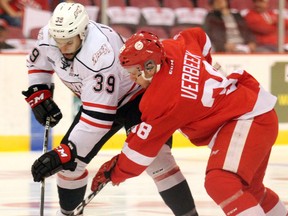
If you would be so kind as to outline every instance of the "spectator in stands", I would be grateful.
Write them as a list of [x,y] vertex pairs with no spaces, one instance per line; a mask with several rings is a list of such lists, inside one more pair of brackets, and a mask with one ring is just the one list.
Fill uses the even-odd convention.
[[38,0],[0,0],[0,18],[4,19],[7,21],[8,25],[19,27],[21,27],[22,23],[23,10],[25,6],[28,6],[37,8],[45,10],[50,10],[49,2],[48,1]]
[[[271,10],[269,6],[269,0],[253,0],[253,8],[249,9],[247,13],[244,17],[247,23],[248,27],[255,36],[257,45],[257,51],[262,52],[274,52],[278,50],[278,16],[275,11]],[[288,19],[285,19],[285,24],[286,32],[288,29]],[[288,36],[286,36],[286,44],[288,41]]]
[[230,9],[228,0],[209,0],[209,3],[212,9],[207,15],[204,22],[204,28],[211,40],[213,52],[221,52],[244,53],[250,53],[255,51],[256,44],[255,39],[253,35],[250,31],[247,26],[244,18],[237,12]]
[[2,19],[0,19],[0,52],[3,49],[11,49],[15,48],[11,45],[7,43],[6,44],[7,35],[7,31],[8,31],[7,27],[8,25],[6,21]]

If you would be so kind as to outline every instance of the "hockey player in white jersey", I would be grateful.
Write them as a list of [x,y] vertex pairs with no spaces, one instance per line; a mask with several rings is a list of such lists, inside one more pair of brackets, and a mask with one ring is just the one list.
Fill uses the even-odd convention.
[[[130,80],[129,75],[120,65],[118,61],[118,53],[123,44],[122,38],[113,30],[107,26],[90,21],[83,5],[76,3],[61,3],[56,7],[48,24],[40,30],[38,37],[37,44],[27,58],[29,85],[28,90],[21,92],[26,96],[26,100],[30,105],[37,120],[44,126],[47,117],[50,117],[52,127],[56,125],[62,117],[61,111],[53,100],[50,88],[51,84],[51,79],[54,73],[62,80],[64,84],[81,99],[82,105],[71,126],[58,147],[44,154],[36,160],[32,166],[33,181],[40,182],[43,178],[56,174],[60,208],[57,215],[69,215],[84,198],[88,179],[88,171],[86,167],[110,137],[123,127],[128,131],[134,125],[140,123],[140,113],[138,105],[144,90],[139,86]],[[145,170],[153,179],[162,198],[175,215],[197,216],[194,201],[185,178],[176,163],[171,153],[171,139],[169,139],[155,161]]]

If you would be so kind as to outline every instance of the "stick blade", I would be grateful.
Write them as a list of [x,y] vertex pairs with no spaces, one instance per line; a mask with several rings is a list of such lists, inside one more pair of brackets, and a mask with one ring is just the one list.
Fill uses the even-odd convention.
[[93,198],[103,189],[108,182],[106,182],[101,184],[100,184],[98,188],[98,190],[91,192],[78,206],[74,209],[72,213],[69,214],[69,216],[76,216],[83,212],[84,207],[88,205]]

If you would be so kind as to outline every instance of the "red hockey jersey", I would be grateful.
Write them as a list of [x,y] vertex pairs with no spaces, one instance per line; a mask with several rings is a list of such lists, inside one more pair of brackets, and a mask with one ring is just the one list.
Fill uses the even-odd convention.
[[128,178],[136,176],[143,172],[146,168],[156,157],[163,144],[176,130],[180,130],[194,145],[198,146],[209,145],[213,136],[219,128],[229,121],[237,119],[249,119],[266,112],[272,110],[276,102],[276,97],[263,89],[256,79],[244,70],[235,71],[226,77],[216,70],[211,64],[211,57],[209,52],[210,42],[207,36],[200,28],[186,30],[172,39],[163,41],[163,45],[167,55],[166,61],[162,66],[160,71],[154,76],[150,85],[147,89],[140,104],[140,108],[142,112],[142,123],[136,126],[129,135],[123,148],[115,168],[112,172],[111,178],[114,183],[119,183]]

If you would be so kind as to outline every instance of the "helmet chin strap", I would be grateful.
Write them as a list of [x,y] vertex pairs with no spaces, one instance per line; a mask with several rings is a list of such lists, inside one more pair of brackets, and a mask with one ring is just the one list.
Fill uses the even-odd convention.
[[157,64],[156,69],[156,73],[160,71],[159,70],[161,69],[161,64]]
[[[145,73],[142,69],[141,74],[142,78],[147,81],[150,81],[151,83],[151,81],[153,77],[153,76],[149,78],[147,78],[145,77]],[[159,64],[157,64],[156,69],[156,73],[159,72],[160,68],[161,70],[161,65]]]
[[145,72],[143,71],[141,71],[141,75],[144,80],[151,82],[151,81],[153,77],[153,76],[149,78],[146,78],[145,76]]

